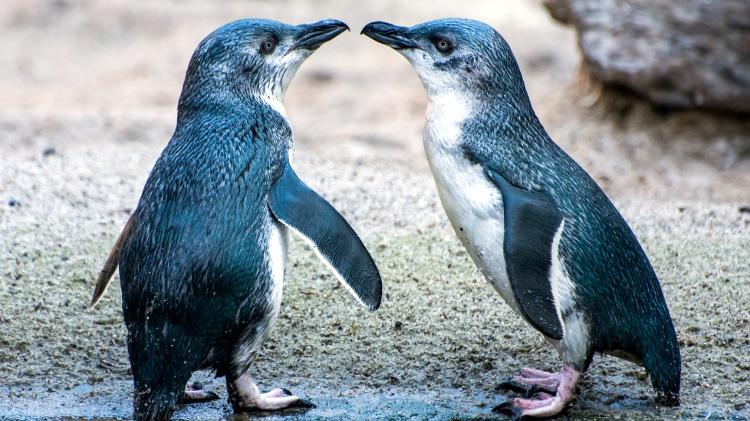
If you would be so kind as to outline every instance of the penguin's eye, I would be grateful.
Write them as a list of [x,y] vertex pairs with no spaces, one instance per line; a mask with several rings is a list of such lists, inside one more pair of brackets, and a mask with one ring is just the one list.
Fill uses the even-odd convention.
[[438,37],[433,40],[433,43],[436,49],[440,52],[444,54],[450,54],[453,50],[453,46],[450,41],[446,39],[441,37]]
[[262,53],[267,55],[273,53],[276,47],[277,43],[276,39],[272,38],[268,38],[261,43],[261,47],[260,48]]

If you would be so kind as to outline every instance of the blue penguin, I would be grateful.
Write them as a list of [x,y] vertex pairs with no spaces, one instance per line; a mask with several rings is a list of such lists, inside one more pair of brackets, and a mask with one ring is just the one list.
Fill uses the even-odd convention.
[[555,347],[562,360],[562,369],[557,374],[526,368],[501,386],[535,393],[538,399],[516,398],[494,408],[517,417],[547,417],[560,413],[574,397],[576,385],[591,362],[594,353],[610,353],[642,364],[650,375],[660,404],[678,405],[681,367],[679,348],[674,328],[657,276],[633,232],[599,186],[571,157],[552,141],[533,111],[519,68],[508,44],[493,28],[481,22],[464,19],[440,19],[405,28],[380,21],[368,24],[361,33],[404,54],[419,76],[430,99],[424,135],[424,148],[445,210],[454,229],[478,268],[504,300]]
[[313,405],[281,388],[262,394],[247,374],[254,354],[268,334],[280,309],[289,228],[308,241],[353,295],[372,311],[379,307],[382,294],[381,278],[373,260],[353,229],[333,207],[300,180],[291,166],[292,132],[283,107],[283,96],[298,67],[316,48],[349,28],[342,21],[328,20],[295,26],[268,20],[245,19],[223,25],[200,42],[189,63],[179,101],[176,130],[152,169],[137,207],[117,241],[97,281],[91,305],[97,304],[117,266],[121,274],[122,306],[127,332],[128,352],[134,380],[134,410],[136,420],[168,420],[179,400],[209,399],[216,396],[197,387],[185,386],[194,370],[209,369],[226,378],[229,400],[235,411],[269,411]]

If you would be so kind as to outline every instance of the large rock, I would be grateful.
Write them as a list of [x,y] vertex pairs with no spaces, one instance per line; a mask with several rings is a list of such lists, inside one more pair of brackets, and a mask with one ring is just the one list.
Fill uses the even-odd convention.
[[750,0],[542,0],[555,19],[574,25],[578,31],[579,45],[588,69],[594,78],[606,83],[625,86],[661,105],[692,108],[699,107],[745,112],[750,112]]

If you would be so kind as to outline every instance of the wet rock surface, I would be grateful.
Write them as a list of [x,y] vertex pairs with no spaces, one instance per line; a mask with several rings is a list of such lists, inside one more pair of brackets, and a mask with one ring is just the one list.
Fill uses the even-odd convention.
[[750,2],[739,0],[716,1],[708,0],[671,1],[667,0],[544,0],[544,4],[556,19],[574,26],[578,32],[579,46],[588,70],[595,79],[611,84],[624,86],[660,105],[685,108],[700,107],[746,113],[750,112]]

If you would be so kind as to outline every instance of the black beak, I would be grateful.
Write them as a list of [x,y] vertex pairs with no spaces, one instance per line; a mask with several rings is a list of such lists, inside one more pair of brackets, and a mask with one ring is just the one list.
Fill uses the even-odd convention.
[[386,45],[397,50],[406,49],[418,48],[418,46],[409,36],[409,28],[395,25],[380,21],[376,21],[368,24],[362,29],[361,34],[365,35],[378,42]]
[[349,28],[344,22],[332,19],[326,19],[314,23],[297,25],[298,35],[292,49],[303,49],[314,50],[324,43],[332,39]]

